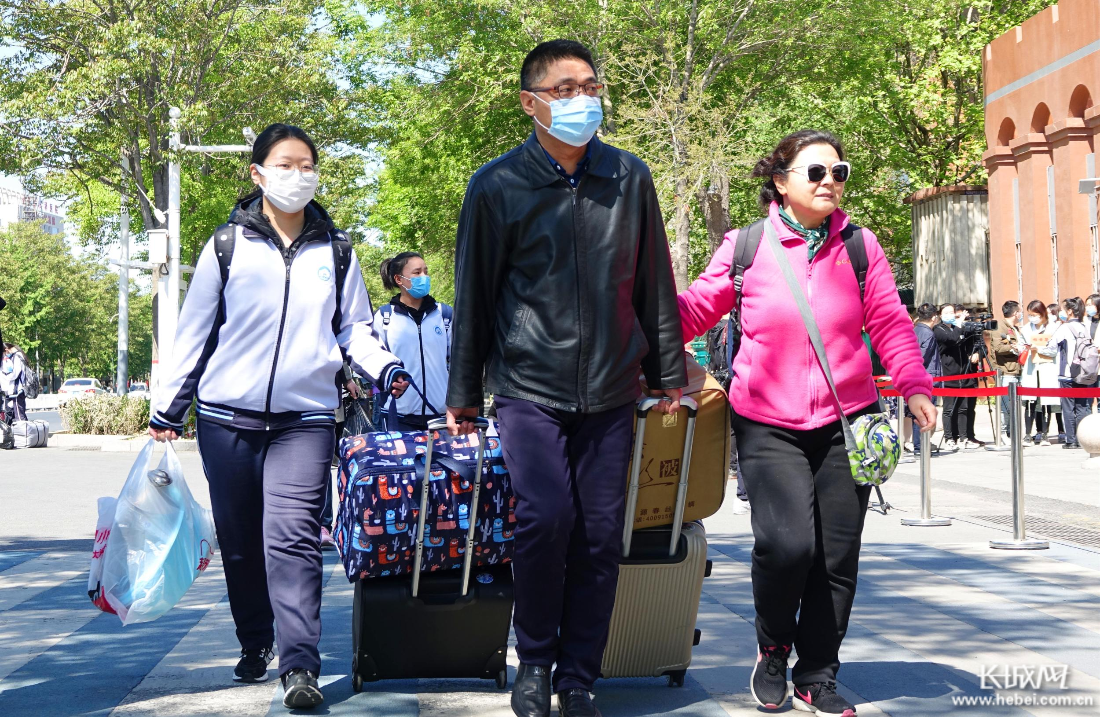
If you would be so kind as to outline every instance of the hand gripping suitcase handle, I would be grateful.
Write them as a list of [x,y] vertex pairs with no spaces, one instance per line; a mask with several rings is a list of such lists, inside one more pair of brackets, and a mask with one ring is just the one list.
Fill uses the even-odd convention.
[[[645,427],[648,413],[663,401],[670,401],[666,398],[647,397],[640,400],[636,407],[637,420],[630,478],[625,511],[623,543],[622,551],[624,557],[629,557],[630,553],[639,488],[642,454],[644,443]],[[687,491],[688,471],[690,464],[696,416],[698,412],[698,403],[690,397],[681,397],[680,405],[687,410],[688,420],[684,452],[681,464],[681,473],[677,496],[670,547],[670,556],[674,556],[678,545]]]
[[[438,418],[428,422],[424,464],[425,464],[418,521],[412,581],[412,597],[416,598],[418,594],[424,546],[424,535],[430,491],[430,480],[434,443],[432,432],[447,429],[447,418]],[[476,527],[479,498],[486,442],[486,433],[489,426],[488,420],[482,417],[466,419],[478,430],[479,451],[476,471],[472,482],[473,486],[462,578],[462,597],[467,594],[473,554],[473,546]]]

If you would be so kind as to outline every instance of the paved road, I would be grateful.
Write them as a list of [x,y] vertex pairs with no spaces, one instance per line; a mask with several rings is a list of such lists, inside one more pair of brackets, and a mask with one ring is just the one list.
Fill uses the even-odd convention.
[[33,420],[45,420],[49,422],[51,434],[65,429],[59,412],[55,410],[38,410],[36,411],[28,411],[28,417]]
[[[1100,697],[1100,542],[1100,476],[1080,470],[1081,453],[1050,447],[1029,452],[1028,506],[1040,512],[1051,530],[1073,529],[1080,542],[1054,541],[1049,551],[1021,553],[991,551],[986,542],[1008,530],[985,519],[1010,514],[1006,458],[985,452],[943,456],[934,461],[936,513],[956,517],[952,527],[902,528],[898,517],[916,513],[918,497],[914,466],[904,466],[884,490],[895,511],[868,515],[856,605],[842,655],[839,690],[859,705],[859,715],[1095,715]],[[122,628],[115,617],[92,609],[83,590],[97,496],[116,494],[134,455],[49,449],[0,454],[0,491],[7,509],[0,527],[0,715],[283,715],[278,684],[236,685],[228,679],[238,654],[220,564],[216,559],[177,609],[152,624]],[[595,699],[606,717],[661,715],[716,717],[760,714],[746,688],[754,658],[753,610],[749,572],[751,546],[750,516],[733,514],[732,493],[721,513],[706,521],[715,571],[706,582],[697,626],[704,632],[684,689],[670,689],[660,679],[601,681]],[[323,687],[328,701],[318,713],[395,716],[508,717],[508,696],[488,683],[458,680],[426,680],[376,683],[359,695],[352,692],[349,679],[351,590],[332,553],[328,553],[322,620]],[[992,666],[1069,665],[1068,689],[1026,690],[1018,694],[1093,699],[1093,707],[955,706],[958,698],[994,698],[997,692],[981,689],[980,672]],[[192,489],[201,503],[208,501],[197,454],[180,454]]]

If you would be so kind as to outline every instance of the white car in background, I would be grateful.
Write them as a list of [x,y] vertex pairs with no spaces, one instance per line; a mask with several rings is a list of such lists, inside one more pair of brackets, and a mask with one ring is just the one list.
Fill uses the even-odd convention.
[[143,382],[134,382],[129,386],[128,394],[138,397],[149,398],[149,393],[147,384]]
[[58,392],[63,401],[74,396],[85,396],[105,393],[106,391],[98,380],[94,378],[70,378],[63,383]]

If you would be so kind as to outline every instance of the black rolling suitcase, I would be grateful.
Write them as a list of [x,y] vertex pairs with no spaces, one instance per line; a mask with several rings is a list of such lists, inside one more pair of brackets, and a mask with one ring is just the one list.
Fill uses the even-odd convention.
[[[473,678],[494,679],[501,690],[507,686],[506,659],[513,604],[512,566],[505,564],[472,568],[474,537],[488,422],[480,418],[474,420],[480,434],[477,472],[474,486],[462,574],[457,571],[421,572],[432,457],[432,440],[426,441],[425,472],[421,485],[420,504],[413,572],[408,575],[357,580],[353,604],[353,646],[352,685],[357,693],[366,681],[408,678]],[[428,432],[446,429],[445,418],[430,422]]]

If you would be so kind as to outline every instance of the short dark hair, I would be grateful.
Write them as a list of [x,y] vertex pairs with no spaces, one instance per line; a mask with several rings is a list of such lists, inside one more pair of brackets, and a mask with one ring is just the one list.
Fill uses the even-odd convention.
[[937,313],[942,313],[944,309],[951,308],[953,312],[955,309],[955,305],[951,303],[946,303],[939,306]]
[[804,129],[787,135],[782,139],[771,153],[757,162],[751,174],[751,178],[764,178],[759,195],[759,203],[762,210],[767,213],[772,202],[782,204],[782,199],[775,184],[773,177],[787,177],[792,163],[800,151],[807,147],[818,144],[826,144],[832,146],[841,160],[845,159],[845,152],[839,139],[829,132],[811,129]]
[[955,304],[954,307],[956,312],[959,312],[968,311],[968,310],[964,305],[960,304]]
[[1002,314],[1004,318],[1008,318],[1014,316],[1020,308],[1020,304],[1012,299],[1004,303],[1002,307]]
[[935,318],[939,313],[935,305],[928,302],[924,302],[916,310],[918,320],[923,321],[927,321]]
[[521,89],[530,91],[545,74],[551,64],[562,59],[578,59],[587,63],[596,75],[595,65],[591,52],[582,44],[574,40],[556,39],[541,43],[529,52],[523,62],[520,74]]
[[1048,312],[1056,317],[1057,317],[1061,307],[1056,303],[1051,303],[1047,305]]
[[1079,297],[1074,297],[1063,300],[1063,306],[1068,313],[1072,314],[1074,318],[1079,319],[1084,318],[1084,301]]
[[1087,297],[1086,301],[1091,303],[1099,309],[1100,309],[1100,294],[1092,294]]
[[384,287],[388,290],[399,290],[399,286],[396,282],[396,276],[400,275],[404,270],[409,260],[416,258],[423,258],[422,255],[416,252],[402,252],[392,258],[382,261],[380,265],[380,274]]

